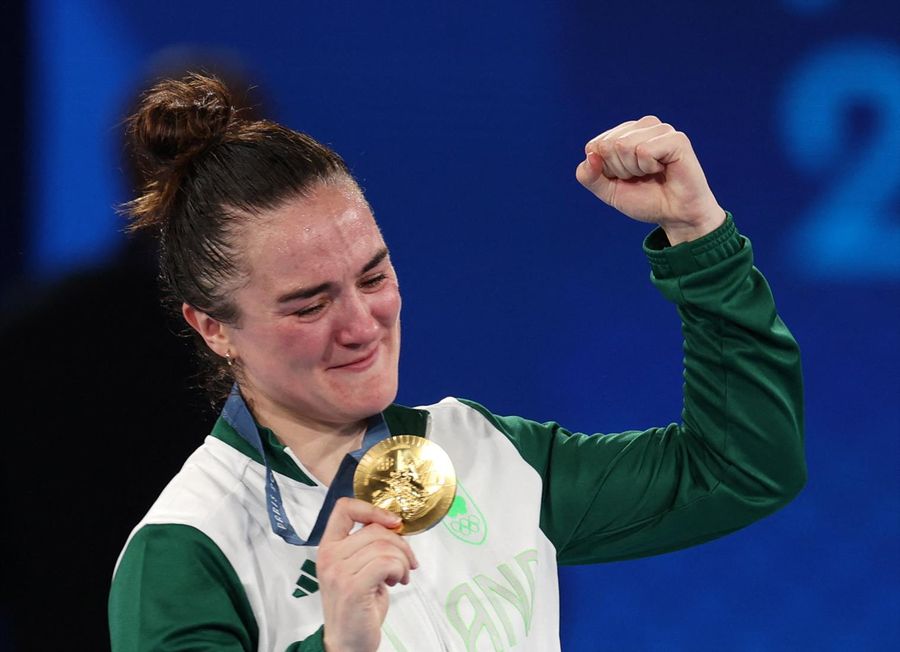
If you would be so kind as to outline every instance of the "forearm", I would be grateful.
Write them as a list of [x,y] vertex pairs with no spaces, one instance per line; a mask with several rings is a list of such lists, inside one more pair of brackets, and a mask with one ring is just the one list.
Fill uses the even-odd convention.
[[[732,478],[743,491],[761,498],[776,495],[791,497],[806,480],[802,445],[803,417],[802,383],[799,348],[778,315],[767,282],[753,265],[749,241],[739,238],[731,220],[706,240],[684,245],[681,251],[661,250],[648,252],[654,267],[654,282],[678,307],[683,326],[685,358],[683,428],[686,436],[698,438],[725,466],[744,475]],[[648,239],[648,249],[654,245],[652,237]]]
[[776,314],[767,282],[753,266],[749,242],[739,237],[730,219],[721,228],[699,240],[672,249],[658,230],[647,241],[653,271],[653,281],[678,307],[685,339],[684,404],[681,424],[602,436],[570,435],[556,426],[552,427],[544,521],[559,549],[561,563],[586,563],[652,555],[700,543],[743,527],[785,504],[802,487],[806,476],[802,442],[802,386],[798,346]]

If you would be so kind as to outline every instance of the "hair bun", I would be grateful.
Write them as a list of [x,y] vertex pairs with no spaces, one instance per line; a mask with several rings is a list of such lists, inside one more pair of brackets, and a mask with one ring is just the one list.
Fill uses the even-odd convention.
[[155,85],[144,95],[136,113],[130,118],[129,133],[139,166],[147,179],[158,179],[159,173],[168,168],[180,166],[222,139],[228,131],[234,112],[232,97],[226,86],[218,78],[192,73],[180,80],[164,80]]

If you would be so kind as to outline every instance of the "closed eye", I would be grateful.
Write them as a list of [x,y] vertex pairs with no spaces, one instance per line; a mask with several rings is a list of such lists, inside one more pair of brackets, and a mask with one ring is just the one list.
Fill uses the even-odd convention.
[[373,289],[377,287],[382,284],[387,277],[387,274],[382,273],[372,277],[361,281],[360,286],[367,289]]
[[325,304],[319,303],[299,310],[294,312],[293,314],[300,317],[311,316],[315,315],[322,311],[325,307]]

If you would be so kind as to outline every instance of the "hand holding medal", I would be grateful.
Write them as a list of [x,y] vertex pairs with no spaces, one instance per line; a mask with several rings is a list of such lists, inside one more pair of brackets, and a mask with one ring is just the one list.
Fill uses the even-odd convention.
[[[407,435],[386,438],[373,446],[360,460],[354,476],[354,493],[357,500],[342,498],[337,503],[322,537],[317,560],[325,620],[324,641],[330,648],[375,649],[380,641],[380,630],[389,606],[387,587],[409,583],[411,571],[419,565],[408,542],[402,536],[423,532],[438,523],[448,511],[455,498],[456,476],[449,456],[436,444],[422,437]],[[364,526],[353,533],[357,523]]]

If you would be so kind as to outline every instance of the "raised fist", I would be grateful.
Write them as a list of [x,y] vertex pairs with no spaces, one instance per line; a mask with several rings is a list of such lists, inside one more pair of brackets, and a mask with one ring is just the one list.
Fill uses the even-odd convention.
[[635,220],[659,224],[664,229],[672,245],[698,238],[712,231],[723,223],[726,214],[713,195],[687,136],[653,116],[646,116],[638,120],[627,121],[593,138],[585,146],[586,158],[577,166],[576,175],[579,182],[606,203]]

